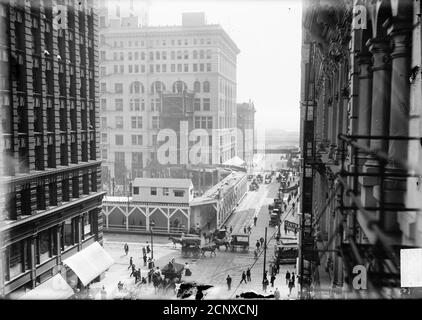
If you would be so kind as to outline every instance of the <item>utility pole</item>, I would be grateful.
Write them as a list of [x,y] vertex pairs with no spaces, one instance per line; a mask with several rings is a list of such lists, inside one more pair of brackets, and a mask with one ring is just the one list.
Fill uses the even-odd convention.
[[263,282],[265,278],[266,264],[266,257],[267,241],[267,227],[265,227],[264,249],[264,255],[263,272]]

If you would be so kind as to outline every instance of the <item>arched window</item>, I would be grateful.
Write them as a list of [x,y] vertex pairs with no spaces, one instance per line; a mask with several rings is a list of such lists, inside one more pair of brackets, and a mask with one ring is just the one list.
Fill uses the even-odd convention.
[[194,92],[200,92],[201,90],[201,85],[199,81],[195,81],[194,84]]
[[154,93],[160,93],[166,90],[164,83],[160,81],[155,81],[151,86],[151,92]]
[[181,93],[186,90],[187,90],[187,84],[186,86],[185,82],[179,80],[179,81],[174,82],[173,87],[173,93]]
[[210,92],[210,85],[209,81],[205,81],[203,84],[203,92]]
[[198,53],[195,49],[193,52],[193,59],[197,59],[198,57]]
[[135,94],[144,93],[144,88],[141,82],[137,81],[131,83],[130,88],[130,92],[131,94]]

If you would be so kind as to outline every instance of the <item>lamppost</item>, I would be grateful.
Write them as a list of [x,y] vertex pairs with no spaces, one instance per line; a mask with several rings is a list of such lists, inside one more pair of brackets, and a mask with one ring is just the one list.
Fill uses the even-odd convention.
[[155,222],[153,221],[150,222],[151,239],[151,258],[152,260],[154,256],[152,255],[154,254],[153,249],[153,227],[155,226]]

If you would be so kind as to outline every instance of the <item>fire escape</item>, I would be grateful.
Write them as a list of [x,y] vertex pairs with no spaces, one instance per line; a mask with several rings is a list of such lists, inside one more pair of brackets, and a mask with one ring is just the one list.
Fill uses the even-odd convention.
[[315,161],[315,141],[314,137],[315,127],[314,111],[315,95],[315,74],[314,67],[315,43],[309,43],[309,60],[306,66],[307,83],[305,85],[305,98],[303,112],[304,117],[303,124],[302,157],[302,193],[301,210],[302,214],[300,223],[301,229],[299,241],[300,245],[299,263],[301,296],[306,295],[312,282],[312,276],[313,270],[317,261],[316,250],[316,245],[314,236],[313,219],[313,184],[314,168],[312,165]]

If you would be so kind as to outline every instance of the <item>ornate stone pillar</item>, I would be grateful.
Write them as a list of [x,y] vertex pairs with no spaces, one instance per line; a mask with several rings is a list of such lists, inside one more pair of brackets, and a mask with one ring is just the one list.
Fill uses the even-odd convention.
[[[390,102],[391,78],[390,49],[390,42],[388,38],[372,38],[367,43],[369,49],[373,56],[372,77],[372,98],[371,125],[370,136],[386,136],[389,134]],[[373,186],[378,185],[380,181],[379,177],[360,177],[360,181],[364,188],[362,191],[362,198],[364,206],[376,206],[377,203],[373,195]],[[380,162],[369,155],[362,171],[372,173],[380,173]],[[377,139],[373,139],[369,141],[370,148],[386,152],[388,144],[386,140]]]
[[[409,13],[409,16],[398,18],[393,18],[387,33],[391,36],[393,44],[393,50],[391,54],[392,64],[391,91],[390,124],[390,136],[409,136],[410,84],[409,80],[411,65],[411,47],[412,25],[412,18]],[[395,177],[386,179],[385,188],[385,194],[384,198],[388,205],[401,206],[405,206],[405,201],[407,178]],[[388,153],[389,157],[407,162],[408,156],[408,140],[390,140]],[[390,211],[385,214],[383,227],[387,231],[393,232],[398,231],[397,212]],[[394,160],[387,165],[386,173],[405,173],[408,171],[401,167]]]
[[[337,129],[337,135],[341,133],[343,134],[347,134],[348,119],[347,112],[347,108],[349,100],[349,92],[348,94],[349,89],[347,86],[347,63],[345,60],[341,60],[339,70],[339,86],[337,91],[338,97],[338,107],[337,105],[338,110]],[[347,144],[344,149],[343,146],[342,140],[337,138],[337,151],[336,160],[341,161],[343,152],[346,152]]]
[[332,90],[332,103],[330,119],[330,132],[331,134],[330,139],[331,143],[330,148],[330,154],[333,154],[337,145],[336,146],[337,138],[337,125],[336,127],[337,119],[337,106],[338,96],[336,93],[337,86],[338,80],[338,72],[334,70],[332,78],[333,79],[332,84],[333,89]]
[[[358,135],[370,135],[371,131],[372,98],[372,72],[371,68],[372,64],[371,56],[368,51],[365,53],[360,53],[356,55],[357,60],[359,67],[359,86],[358,109],[358,126],[357,131]],[[358,142],[368,147],[369,147],[369,139],[363,139]]]

